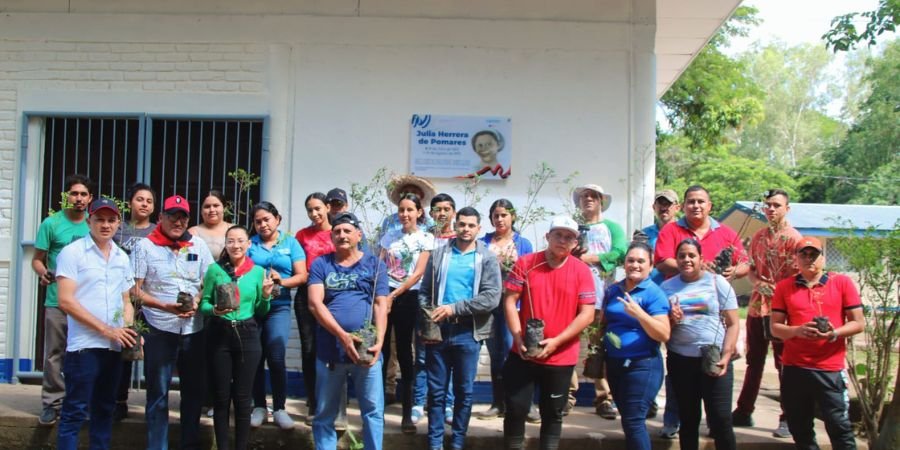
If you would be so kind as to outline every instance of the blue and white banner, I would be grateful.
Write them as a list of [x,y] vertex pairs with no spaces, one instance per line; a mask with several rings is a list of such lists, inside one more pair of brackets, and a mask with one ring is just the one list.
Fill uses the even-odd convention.
[[412,116],[410,131],[410,172],[418,176],[429,178],[468,178],[479,176],[485,179],[505,179],[511,174],[511,117],[452,116],[416,114]]

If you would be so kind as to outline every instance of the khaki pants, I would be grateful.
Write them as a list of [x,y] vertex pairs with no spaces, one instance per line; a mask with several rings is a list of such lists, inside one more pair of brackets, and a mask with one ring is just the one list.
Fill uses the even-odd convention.
[[[595,392],[594,406],[598,405],[603,402],[612,401],[612,397],[608,383],[605,377],[603,378],[594,380]],[[576,394],[579,387],[579,378],[578,378],[577,370],[573,372],[570,383],[568,405],[570,408],[575,406],[576,401]]]
[[60,409],[65,395],[65,385],[62,371],[67,342],[67,316],[57,307],[46,307],[44,321],[44,355],[42,389],[42,405],[44,409],[49,408]]

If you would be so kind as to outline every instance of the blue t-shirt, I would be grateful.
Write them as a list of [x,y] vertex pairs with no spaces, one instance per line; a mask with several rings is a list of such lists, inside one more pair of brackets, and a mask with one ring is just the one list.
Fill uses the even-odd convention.
[[[655,250],[655,246],[660,232],[660,227],[655,223],[642,229],[642,232],[648,236],[648,244],[652,250]],[[654,267],[651,272],[650,279],[660,286],[665,279],[664,274]]]
[[686,284],[678,275],[665,281],[661,287],[671,304],[679,303],[685,317],[681,322],[673,326],[670,339],[667,343],[667,348],[683,356],[694,357],[701,356],[701,346],[716,344],[723,348],[725,332],[720,313],[724,311],[737,309],[737,302],[734,290],[724,277],[705,271],[700,279]]
[[[376,257],[367,253],[357,262],[348,268],[335,263],[334,252],[320,257],[312,263],[307,285],[322,284],[325,290],[324,303],[339,325],[346,331],[351,332],[360,329],[367,319],[372,319],[373,287],[377,296],[387,296],[390,291],[388,282],[386,265]],[[324,362],[351,362],[337,338],[320,325],[317,329],[316,343],[317,358]]]
[[[252,244],[248,250],[248,254],[255,264],[265,269],[267,274],[270,269],[275,271],[283,278],[293,277],[293,263],[299,261],[305,261],[306,257],[304,250],[294,236],[279,231],[278,241],[270,249],[263,246],[259,235],[255,235],[250,238]],[[279,297],[272,300],[275,305],[286,301],[290,303],[291,296],[290,289],[282,288]]]
[[[606,339],[606,352],[609,357],[620,358],[634,358],[652,356],[657,354],[659,350],[659,343],[648,336],[638,320],[629,315],[625,310],[623,302],[618,297],[625,298],[624,287],[624,280],[610,286],[606,291],[604,315],[607,323],[606,334],[615,334],[621,342],[619,349],[611,344],[610,339]],[[665,294],[653,281],[648,278],[639,283],[629,294],[634,301],[651,316],[667,315],[669,311],[669,305]]]
[[462,253],[454,244],[451,249],[449,265],[446,276],[445,294],[443,297],[443,304],[448,304],[473,298],[474,286],[476,253],[475,249],[466,253]]

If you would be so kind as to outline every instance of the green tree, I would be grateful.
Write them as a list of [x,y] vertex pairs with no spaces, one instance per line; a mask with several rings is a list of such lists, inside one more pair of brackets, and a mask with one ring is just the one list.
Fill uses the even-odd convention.
[[[722,158],[717,158],[698,164],[687,179],[690,184],[701,184],[710,192],[713,208],[711,214],[716,217],[726,210],[737,201],[761,199],[763,191],[775,187],[784,189],[793,197],[796,193],[796,181],[786,173],[778,168],[774,168],[760,161],[730,155]],[[676,188],[686,187],[677,182],[673,184]]]
[[844,203],[855,201],[883,204],[896,204],[896,194],[883,198],[878,196],[885,191],[880,186],[900,183],[900,177],[890,168],[897,168],[900,151],[897,146],[900,141],[900,83],[896,83],[900,76],[900,38],[886,45],[882,56],[869,58],[866,64],[869,70],[865,78],[869,85],[869,95],[861,105],[858,119],[841,143],[825,152],[823,168],[804,170],[802,185],[805,199],[835,203]]
[[[828,47],[836,51],[847,51],[856,47],[859,43],[864,42],[869,46],[875,45],[879,36],[886,32],[895,32],[897,18],[900,14],[900,0],[880,0],[876,10],[858,13],[852,13],[836,17],[831,22],[832,28],[822,37]],[[867,22],[864,30],[858,31],[855,22],[858,18],[864,18]]]
[[714,150],[728,141],[728,134],[760,119],[762,114],[761,91],[746,75],[745,64],[724,54],[721,49],[727,46],[732,37],[746,35],[750,27],[759,23],[757,8],[741,6],[700,52],[691,64],[661,99],[664,112],[671,127],[690,139],[695,149]]
[[742,55],[741,59],[747,68],[749,77],[765,93],[763,99],[764,118],[753,126],[749,126],[740,133],[734,154],[753,159],[762,159],[783,168],[796,167],[799,161],[806,157],[812,157],[819,162],[821,149],[838,145],[847,128],[837,120],[825,114],[827,105],[838,93],[837,80],[826,70],[833,58],[822,45],[806,44],[790,47],[780,41],[761,47],[757,46]]

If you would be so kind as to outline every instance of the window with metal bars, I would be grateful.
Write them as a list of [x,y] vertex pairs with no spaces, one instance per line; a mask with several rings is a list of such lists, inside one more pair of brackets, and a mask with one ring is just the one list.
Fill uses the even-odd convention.
[[[151,220],[155,222],[163,199],[174,194],[182,195],[189,201],[192,213],[191,224],[200,223],[200,206],[204,196],[211,190],[220,190],[228,201],[227,210],[238,214],[230,221],[249,225],[247,214],[255,201],[259,201],[260,184],[242,190],[239,182],[229,175],[240,169],[261,177],[264,130],[264,119],[196,118],[156,118],[146,115],[128,117],[88,117],[66,116],[43,118],[43,167],[40,212],[43,219],[51,210],[60,211],[65,178],[72,173],[86,174],[92,181],[94,198],[104,195],[127,201],[129,187],[139,181],[149,184],[157,193],[157,211]],[[43,324],[44,308],[40,307],[36,318],[35,367],[41,370],[43,361]],[[37,304],[42,306],[45,289],[39,287]]]

